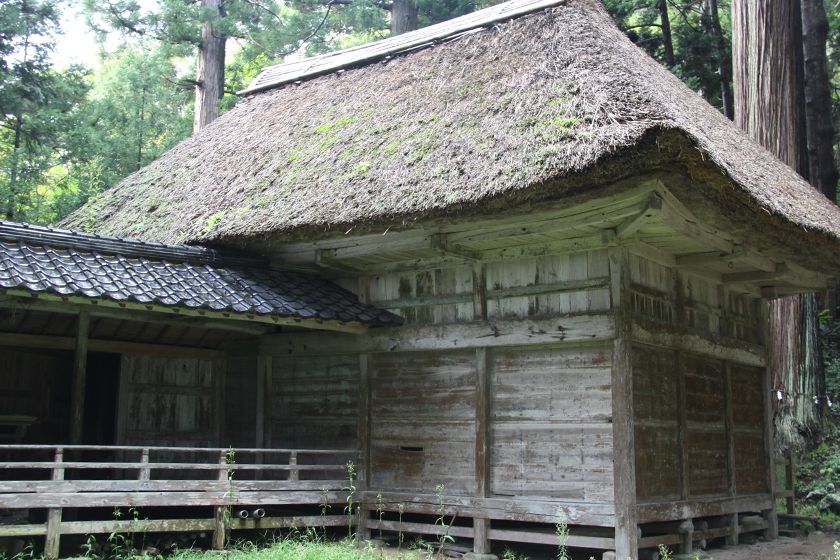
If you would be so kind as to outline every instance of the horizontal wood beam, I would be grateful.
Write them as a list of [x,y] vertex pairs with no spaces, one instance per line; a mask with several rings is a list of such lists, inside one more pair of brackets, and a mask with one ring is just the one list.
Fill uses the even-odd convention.
[[[212,349],[120,341],[88,339],[88,351],[123,354],[140,354],[179,358],[215,359],[224,357],[225,353]],[[0,346],[49,349],[58,350],[74,350],[76,342],[75,337],[11,333],[0,332]]]
[[544,345],[600,343],[612,340],[614,332],[612,315],[604,313],[587,313],[572,315],[562,315],[550,318],[483,321],[455,324],[429,325],[412,325],[371,330],[367,336],[354,337],[337,334],[315,333],[294,333],[265,335],[261,340],[261,353],[283,357],[300,355],[351,354],[399,351],[416,351],[530,345]]
[[489,539],[502,541],[557,546],[563,545],[574,548],[581,548],[603,550],[611,550],[615,548],[615,538],[571,534],[564,536],[562,540],[558,535],[551,533],[524,530],[496,529],[491,527],[488,532]]
[[48,494],[0,494],[0,508],[13,509],[48,508],[68,507],[75,508],[109,507],[151,507],[184,506],[268,505],[273,506],[327,503],[331,504],[342,503],[346,500],[347,492],[296,491],[278,492],[273,491],[232,493],[228,491],[218,492],[141,492],[137,493],[115,492],[89,492],[69,494],[64,493]]
[[676,349],[717,358],[733,362],[756,367],[764,367],[767,361],[765,349],[760,346],[729,338],[703,336],[672,325],[666,327],[637,319],[633,323],[632,334],[633,342],[671,349]]
[[735,497],[731,498],[707,498],[669,502],[651,503],[637,505],[638,523],[644,523],[688,519],[731,514],[741,512],[757,512],[773,507],[773,497],[769,495]]
[[0,299],[0,307],[20,311],[48,312],[66,314],[77,314],[83,311],[88,311],[92,317],[126,321],[149,323],[177,327],[221,330],[257,336],[273,331],[272,326],[260,323],[250,323],[243,321],[235,321],[224,319],[207,319],[198,317],[178,316],[171,313],[120,309],[59,301],[43,301],[39,298],[30,298],[10,297],[5,299]]
[[367,325],[315,319],[305,319],[294,317],[283,317],[272,315],[265,315],[196,309],[182,307],[109,300],[102,298],[89,298],[78,296],[64,296],[43,292],[31,292],[19,289],[0,289],[0,293],[17,298],[30,299],[45,302],[67,303],[84,306],[89,306],[100,308],[124,310],[129,314],[134,311],[154,312],[181,317],[196,317],[212,320],[216,319],[247,322],[279,326],[290,326],[318,330],[326,330],[359,334],[367,331]]
[[[570,524],[588,525],[602,527],[613,527],[615,520],[615,510],[612,504],[549,499],[502,497],[487,498],[460,496],[445,496],[444,507],[447,516],[455,514],[462,516],[514,521],[522,521],[553,524],[557,522],[558,509],[562,510]],[[396,511],[401,505],[406,513],[413,513],[435,515],[439,513],[439,497],[434,494],[417,494],[394,492],[367,491],[360,494],[366,504],[377,504],[379,494],[386,511]]]

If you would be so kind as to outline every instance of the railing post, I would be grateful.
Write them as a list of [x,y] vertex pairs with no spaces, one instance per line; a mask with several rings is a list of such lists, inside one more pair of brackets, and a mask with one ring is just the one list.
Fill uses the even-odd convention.
[[[299,469],[290,469],[288,479],[290,481],[299,481]],[[297,466],[298,463],[297,458],[297,451],[291,451],[289,457],[289,466]]]
[[[226,505],[220,505],[215,507],[214,512],[214,531],[212,545],[214,549],[221,550],[225,548],[227,526],[228,520],[226,514]],[[229,481],[229,472],[226,451],[222,451],[219,460],[220,465],[218,479],[220,481]]]
[[[57,560],[59,556],[62,513],[62,508],[49,508],[47,520],[45,547],[45,558],[48,560]],[[54,461],[56,465],[52,470],[52,480],[57,481],[64,480],[64,468],[57,466],[63,462],[63,448],[58,447],[55,452]]]
[[[138,481],[149,481],[151,469],[148,467],[144,467],[139,470]],[[147,448],[143,448],[141,452],[140,462],[144,464],[149,464],[150,450]]]

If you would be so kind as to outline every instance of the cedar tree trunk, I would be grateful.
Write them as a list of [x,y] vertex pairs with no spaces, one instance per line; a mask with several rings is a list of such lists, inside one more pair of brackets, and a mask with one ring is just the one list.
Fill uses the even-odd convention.
[[676,63],[675,59],[670,22],[667,5],[667,0],[658,0],[657,7],[660,17],[661,28],[664,52],[664,57],[666,65],[670,68],[674,67]]
[[391,9],[391,31],[392,35],[397,35],[416,30],[418,25],[418,9],[416,0],[394,0]]
[[826,48],[828,29],[828,22],[823,0],[801,0],[803,35],[803,46],[805,65],[805,108],[807,124],[809,169],[811,184],[831,200],[836,202],[838,173],[834,158],[833,147],[835,132],[832,119],[832,96],[827,67]]
[[[736,124],[804,177],[808,175],[804,101],[804,60],[802,54],[802,26],[799,0],[733,0],[732,6],[734,91]],[[778,445],[789,448],[801,443],[803,434],[818,427],[820,408],[813,403],[813,397],[822,393],[823,377],[816,299],[813,294],[776,299],[770,302],[769,361],[774,378],[774,389],[782,392],[783,400],[779,403],[776,417]]]
[[732,75],[731,65],[732,59],[726,55],[726,39],[724,36],[720,22],[718,0],[706,0],[706,8],[712,33],[715,39],[715,48],[718,59],[719,66],[718,70],[720,82],[721,98],[724,113],[730,120],[734,120],[734,103],[731,83]]
[[198,54],[196,73],[194,133],[199,131],[218,117],[218,105],[223,93],[226,37],[219,32],[216,24],[223,14],[222,9],[223,0],[201,0],[202,4],[210,13],[201,26],[201,42]]

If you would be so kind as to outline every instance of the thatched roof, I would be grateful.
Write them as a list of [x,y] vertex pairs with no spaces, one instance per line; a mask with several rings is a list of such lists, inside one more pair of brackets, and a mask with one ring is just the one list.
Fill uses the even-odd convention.
[[[688,149],[670,150],[673,161],[687,157],[717,166],[712,169],[722,180],[722,196],[800,231],[808,230],[832,241],[840,238],[840,211],[792,171],[734,127],[728,120],[632,43],[616,27],[597,0],[516,0],[507,7],[537,6],[541,9],[474,28],[450,22],[449,39],[430,29],[394,38],[386,50],[381,43],[356,51],[356,56],[328,55],[308,64],[270,68],[256,83],[257,88],[271,88],[244,99],[215,122],[84,207],[64,223],[74,227],[171,243],[229,243],[256,236],[301,234],[329,230],[344,231],[354,225],[405,222],[429,216],[462,213],[505,200],[562,195],[558,180],[582,173],[627,173],[628,165],[607,165],[646,146],[647,154],[661,152],[663,134],[683,138]],[[419,32],[436,40],[422,48],[416,45]],[[330,64],[344,56],[342,71]],[[649,164],[636,158],[636,170]]]

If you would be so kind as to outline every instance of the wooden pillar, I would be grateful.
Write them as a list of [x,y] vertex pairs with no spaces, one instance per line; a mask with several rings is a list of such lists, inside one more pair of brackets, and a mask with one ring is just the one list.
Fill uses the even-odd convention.
[[635,448],[634,442],[632,362],[631,358],[632,312],[630,297],[630,285],[629,253],[626,247],[611,247],[609,253],[611,296],[611,305],[615,321],[615,336],[613,345],[611,382],[612,398],[613,453],[616,557],[624,560],[628,558],[635,559],[638,555],[638,529],[636,507]]
[[678,475],[679,481],[680,498],[686,500],[689,495],[689,473],[688,440],[687,403],[685,376],[685,361],[682,353],[677,350],[675,362],[676,366],[678,403],[678,435],[679,471]]
[[257,359],[255,409],[255,446],[258,448],[263,448],[269,445],[266,436],[267,413],[268,409],[267,402],[269,396],[267,390],[269,377],[271,376],[272,358],[270,355],[259,355]]
[[360,467],[358,471],[362,488],[369,489],[372,475],[370,435],[371,413],[370,408],[371,392],[369,368],[369,356],[362,353],[359,357],[359,387],[358,410],[358,442]]
[[724,362],[724,399],[725,415],[726,463],[727,496],[734,497],[737,491],[736,484],[735,440],[734,433],[734,412],[733,405],[731,364],[728,362]]
[[73,383],[71,429],[71,435],[70,440],[72,444],[81,444],[83,428],[85,403],[86,376],[87,354],[90,318],[89,311],[82,311],[78,314],[73,366]]
[[794,452],[790,451],[787,455],[787,459],[785,465],[785,475],[786,483],[785,487],[789,494],[785,497],[786,513],[790,515],[795,514],[795,493],[796,471],[796,456]]
[[[228,508],[223,505],[214,507],[214,529],[212,541],[212,548],[216,550],[220,550],[225,549],[228,518],[227,514]],[[219,466],[218,481],[229,482],[229,470],[227,467],[227,452],[221,451],[219,460],[220,468]]]
[[486,278],[486,264],[478,262],[473,265],[472,279],[473,283],[473,308],[474,320],[482,320],[487,318]]
[[[60,534],[62,518],[62,508],[50,508],[48,511],[46,531],[45,548],[45,556],[46,560],[58,560],[60,549]],[[52,481],[64,480],[64,468],[60,468],[59,464],[63,463],[63,448],[57,448],[55,452],[54,461],[56,465],[52,470]]]
[[[138,479],[140,481],[149,481],[150,479],[151,469],[148,467],[144,467],[139,470]],[[145,464],[149,464],[150,458],[150,450],[147,448],[143,448],[141,454],[140,463]]]
[[[765,538],[774,539],[778,537],[778,517],[775,502],[775,492],[776,488],[775,479],[775,444],[774,437],[773,404],[774,393],[773,388],[773,375],[768,354],[768,365],[765,369],[762,382],[764,414],[764,442],[765,448],[766,482],[772,501],[771,508],[762,512],[769,526],[765,532]],[[764,323],[769,330],[769,321],[766,314],[767,306],[764,306],[765,314]],[[765,332],[765,342],[770,340],[769,332]]]
[[[488,349],[479,347],[476,351],[475,424],[475,447],[474,451],[475,473],[475,496],[482,499],[488,495],[489,487],[489,431],[490,409],[490,373],[488,369]],[[473,551],[480,554],[489,554],[491,549],[489,537],[490,520],[482,517],[473,517],[474,545]]]
[[225,426],[225,413],[226,409],[225,402],[225,389],[227,369],[227,359],[217,359],[212,361],[211,368],[211,372],[214,391],[214,407],[215,411],[213,428],[216,444],[220,447],[226,447],[224,428]]

